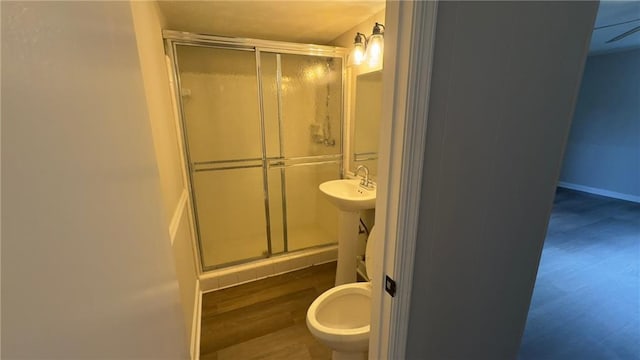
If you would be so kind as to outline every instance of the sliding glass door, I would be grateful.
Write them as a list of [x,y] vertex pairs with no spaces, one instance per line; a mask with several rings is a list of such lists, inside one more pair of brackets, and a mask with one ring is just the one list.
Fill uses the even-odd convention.
[[342,158],[342,57],[291,54],[251,47],[233,48],[184,43],[173,46],[175,64],[179,78],[183,131],[202,263],[205,270],[217,268],[283,253],[337,242],[336,232],[337,212],[317,190],[320,182],[340,178]]
[[177,46],[177,52],[184,119],[184,129],[190,167],[191,182],[202,260],[205,267],[216,266],[262,257],[268,255],[268,248],[265,212],[262,135],[255,51],[193,46]]

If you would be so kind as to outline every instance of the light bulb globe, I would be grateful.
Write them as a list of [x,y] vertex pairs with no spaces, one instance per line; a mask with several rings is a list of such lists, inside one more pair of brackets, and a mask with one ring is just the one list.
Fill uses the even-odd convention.
[[382,60],[384,48],[384,39],[382,34],[373,34],[369,39],[366,54],[365,56],[368,62],[369,66],[374,67],[380,66],[382,64]]
[[355,43],[350,57],[353,65],[359,65],[363,63],[365,59],[365,49],[364,44],[360,43]]

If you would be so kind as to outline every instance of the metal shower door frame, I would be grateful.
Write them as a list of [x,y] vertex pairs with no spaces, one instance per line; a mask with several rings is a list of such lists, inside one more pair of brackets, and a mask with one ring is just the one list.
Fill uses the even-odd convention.
[[[163,37],[165,41],[165,51],[171,61],[171,70],[175,84],[174,95],[178,109],[179,136],[184,145],[182,154],[186,167],[187,183],[191,209],[193,214],[192,223],[196,233],[197,252],[200,273],[264,258],[257,257],[211,266],[204,264],[202,240],[196,203],[196,195],[193,183],[193,173],[206,170],[198,166],[236,163],[240,164],[214,168],[207,170],[220,170],[262,167],[267,244],[267,258],[273,256],[268,173],[270,169],[280,169],[282,211],[283,217],[283,229],[284,253],[289,253],[288,247],[285,169],[289,167],[339,163],[341,177],[343,173],[343,154],[345,137],[344,130],[344,119],[346,63],[346,49],[337,47],[243,38],[235,38],[198,34],[168,30],[163,30]],[[255,52],[255,59],[258,93],[262,157],[253,159],[223,160],[192,163],[186,133],[186,121],[177,53],[177,46],[191,46]],[[341,134],[339,154],[288,158],[282,156],[284,150],[281,87],[281,54],[286,54],[340,58],[341,62],[340,130]],[[263,52],[276,54],[277,108],[279,135],[280,157],[267,157],[263,83],[262,75],[261,56]],[[249,163],[261,160],[261,165]]]

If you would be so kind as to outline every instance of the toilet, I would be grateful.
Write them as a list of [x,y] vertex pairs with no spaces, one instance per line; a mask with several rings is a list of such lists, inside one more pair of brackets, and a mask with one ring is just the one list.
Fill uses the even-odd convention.
[[[368,351],[370,328],[371,298],[371,282],[360,282],[340,285],[326,291],[313,301],[307,312],[307,326],[314,337],[333,351],[332,360],[356,360],[367,359]],[[376,252],[379,247],[375,245],[379,240],[379,235],[373,225],[366,245],[365,262],[368,276],[370,280],[380,258]]]

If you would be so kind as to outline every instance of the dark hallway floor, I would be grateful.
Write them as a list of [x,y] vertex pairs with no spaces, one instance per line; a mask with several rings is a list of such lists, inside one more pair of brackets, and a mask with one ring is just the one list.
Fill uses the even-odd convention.
[[571,359],[640,359],[640,204],[558,188],[543,251],[526,326],[519,354],[519,360]]

